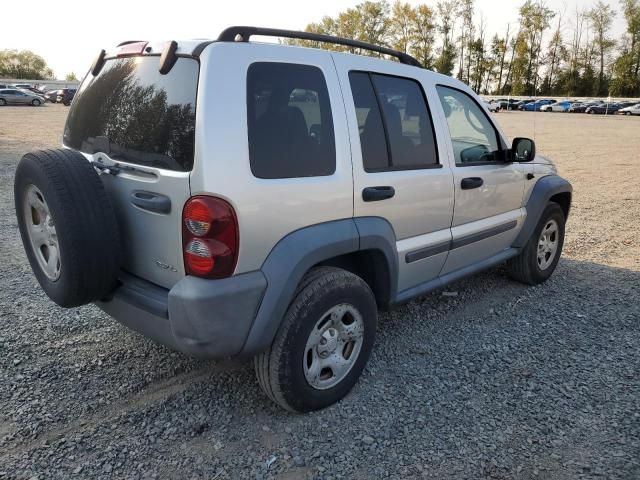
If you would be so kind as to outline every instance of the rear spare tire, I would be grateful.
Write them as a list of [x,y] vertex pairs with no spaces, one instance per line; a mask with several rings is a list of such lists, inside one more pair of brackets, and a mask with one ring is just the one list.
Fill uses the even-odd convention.
[[73,150],[59,149],[35,151],[24,155],[18,165],[15,176],[14,195],[18,225],[28,259],[36,277],[43,290],[54,302],[63,307],[73,307],[82,305],[104,298],[115,286],[121,261],[120,237],[115,214],[109,198],[96,171],[83,155]]

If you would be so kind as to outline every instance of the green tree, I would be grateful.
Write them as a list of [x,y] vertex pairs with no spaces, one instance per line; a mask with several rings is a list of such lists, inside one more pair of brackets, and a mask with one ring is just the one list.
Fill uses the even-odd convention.
[[71,82],[75,82],[79,81],[77,77],[74,72],[70,72],[72,73],[68,73],[65,77],[65,81]]
[[460,30],[460,36],[458,40],[460,47],[460,53],[458,58],[459,64],[457,78],[468,83],[470,75],[471,51],[470,44],[474,41],[475,29],[473,21],[474,7],[474,0],[463,0],[458,4],[457,14],[462,20]]
[[440,32],[442,46],[439,55],[434,64],[434,68],[440,73],[447,75],[452,75],[456,56],[455,47],[453,43],[453,32],[455,27],[456,15],[456,10],[457,0],[442,0],[437,3],[437,9],[438,17],[440,21],[437,27],[439,34]]
[[357,17],[360,22],[359,28],[357,30],[359,34],[357,38],[359,40],[377,45],[386,45],[389,31],[389,16],[390,10],[388,2],[385,0],[379,1],[366,1],[356,6]]
[[393,6],[390,20],[389,21],[390,32],[392,36],[391,47],[397,50],[408,54],[414,33],[416,20],[416,12],[410,4],[398,1]]
[[502,85],[503,75],[506,64],[506,57],[508,45],[509,33],[509,26],[508,24],[505,38],[499,38],[497,34],[494,35],[491,45],[491,52],[495,66],[497,69],[497,84],[495,89],[495,93],[500,94],[502,93]]
[[528,69],[529,56],[530,50],[527,40],[527,35],[525,31],[521,30],[516,37],[514,47],[514,57],[511,63],[511,67],[510,90],[513,95],[532,95],[529,93],[530,79]]
[[619,57],[615,60],[613,68],[613,77],[611,83],[611,94],[618,96],[640,96],[640,0],[622,0],[621,4],[624,16],[627,23],[627,30],[621,42],[622,47]]
[[414,15],[412,16],[411,41],[411,46],[410,53],[417,58],[424,67],[429,69],[433,68],[434,61],[433,54],[433,48],[436,25],[435,26],[434,14],[433,10],[427,5],[418,5],[414,10]]
[[53,72],[47,65],[45,60],[40,56],[28,50],[16,51],[18,50],[2,50],[0,53],[0,77],[30,80],[52,79],[54,77]]
[[540,90],[541,93],[548,95],[558,94],[557,78],[562,62],[567,58],[567,50],[564,45],[561,30],[561,25],[562,17],[559,15],[556,29],[548,43],[546,55],[544,57],[544,62],[547,66],[547,70]]
[[468,84],[478,93],[482,92],[486,93],[486,89],[483,89],[483,84],[485,77],[492,68],[491,59],[487,56],[485,48],[485,25],[482,17],[478,29],[479,36],[468,43],[468,49],[467,74]]
[[616,43],[608,34],[615,16],[615,12],[610,5],[606,4],[601,0],[599,0],[588,13],[588,17],[591,23],[595,36],[594,41],[599,59],[599,72],[596,86],[594,93],[601,96],[606,96],[608,92],[608,86],[605,77],[605,60],[609,53]]
[[514,94],[536,95],[537,91],[539,63],[542,45],[543,32],[550,27],[550,20],[556,15],[553,11],[546,7],[544,3],[535,3],[531,0],[526,0],[519,10],[521,29],[517,41],[515,61],[519,67],[513,71]]

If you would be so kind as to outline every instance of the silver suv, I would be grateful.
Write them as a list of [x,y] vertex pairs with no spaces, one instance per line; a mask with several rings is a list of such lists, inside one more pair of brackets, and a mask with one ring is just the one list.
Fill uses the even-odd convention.
[[[360,376],[374,343],[378,312],[505,261],[513,278],[531,285],[545,281],[555,269],[561,253],[572,188],[546,159],[535,154],[534,141],[517,137],[510,146],[482,102],[463,82],[421,68],[416,60],[403,53],[355,41],[300,32],[232,26],[215,41],[153,43],[128,42],[98,56],[75,96],[64,131],[64,149],[33,152],[23,156],[16,173],[15,200],[21,235],[32,268],[47,296],[63,307],[94,303],[125,325],[172,348],[194,356],[214,358],[253,357],[259,383],[271,400],[292,411],[308,411],[328,406],[346,395]],[[312,48],[248,42],[256,34],[333,43],[393,56],[398,62]]]

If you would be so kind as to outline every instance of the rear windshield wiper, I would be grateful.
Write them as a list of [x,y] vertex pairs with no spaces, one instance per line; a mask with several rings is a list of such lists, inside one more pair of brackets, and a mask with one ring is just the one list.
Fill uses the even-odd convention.
[[97,169],[100,174],[108,174],[116,176],[123,171],[127,171],[141,173],[147,175],[153,175],[152,173],[140,168],[138,168],[120,163],[110,158],[104,152],[96,152],[91,163]]

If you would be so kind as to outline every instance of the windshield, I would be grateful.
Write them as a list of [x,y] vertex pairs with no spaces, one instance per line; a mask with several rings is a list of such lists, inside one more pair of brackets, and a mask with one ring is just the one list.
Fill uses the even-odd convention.
[[95,78],[90,73],[85,79],[76,94],[64,131],[64,145],[89,154],[100,152],[106,153],[112,159],[135,164],[180,171],[190,171],[193,166],[195,130],[195,110],[199,63],[194,59],[180,57],[169,73],[165,75],[158,73],[159,59],[156,55],[109,59]]

